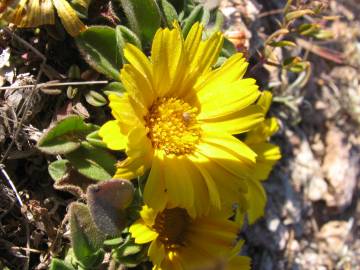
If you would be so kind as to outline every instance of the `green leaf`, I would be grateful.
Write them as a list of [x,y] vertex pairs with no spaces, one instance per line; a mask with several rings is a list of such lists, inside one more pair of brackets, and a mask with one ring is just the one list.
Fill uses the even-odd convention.
[[292,20],[294,20],[301,17],[305,15],[314,15],[314,12],[312,10],[308,9],[303,9],[305,10],[298,10],[290,12],[285,15],[285,19],[288,23],[289,22]]
[[102,148],[96,147],[87,142],[82,142],[80,147],[77,150],[67,154],[66,157],[71,163],[74,168],[81,174],[91,179],[101,181],[107,180],[111,179],[115,172],[116,158],[108,152]]
[[168,27],[172,27],[173,22],[178,20],[178,15],[173,5],[171,4],[166,0],[160,0],[160,7],[164,16],[166,23]]
[[288,46],[291,47],[295,47],[296,45],[297,44],[291,41],[286,40],[282,40],[280,41],[273,41],[268,44],[269,46],[276,47],[284,47]]
[[72,203],[70,206],[70,227],[71,241],[74,255],[79,262],[86,268],[96,267],[97,265],[101,263],[104,253],[101,248],[105,239],[105,235],[98,230],[93,222],[88,208],[84,204],[80,203]]
[[95,91],[91,90],[85,94],[85,98],[87,102],[91,105],[96,107],[100,107],[106,105],[107,103],[107,102],[106,98],[99,93]]
[[87,196],[89,208],[93,219],[97,227],[103,232],[110,235],[119,235],[124,228],[128,225],[128,221],[126,209],[132,203],[134,196],[134,187],[130,181],[122,179],[114,179],[112,180],[106,181],[96,185],[89,186],[87,190]]
[[126,44],[124,43],[130,43],[136,46],[140,49],[142,49],[141,41],[140,40],[136,34],[128,28],[122,25],[118,25],[116,28],[117,42],[123,46]]
[[80,51],[87,63],[91,66],[97,71],[107,76],[116,80],[119,80],[119,72],[122,65],[122,60],[121,53],[118,46],[116,36],[115,29],[105,26],[89,26],[87,30],[83,32],[75,38],[78,47]]
[[75,270],[75,268],[71,265],[67,263],[62,260],[55,258],[53,258],[49,267],[49,270]]
[[130,28],[138,35],[144,44],[150,44],[152,40],[155,33],[160,26],[161,21],[161,17],[159,8],[155,0],[120,0],[125,14],[128,20]]
[[85,139],[86,135],[97,129],[95,125],[90,124],[86,124],[80,116],[75,116],[75,115],[66,118],[60,121],[53,127],[49,130],[43,134],[37,144],[37,148],[41,151],[48,154],[64,154],[69,153],[75,150],[80,147],[81,141]]
[[116,94],[120,96],[123,96],[124,93],[126,93],[126,89],[125,88],[121,82],[111,82],[102,89],[102,90],[107,96],[111,94]]
[[87,18],[88,14],[88,9],[91,2],[91,0],[70,0],[70,3],[71,5],[75,10],[81,18]]
[[92,145],[96,147],[108,148],[107,147],[105,143],[104,143],[102,139],[99,135],[99,131],[97,130],[87,135],[86,140]]
[[222,47],[221,53],[220,55],[225,57],[228,58],[232,55],[236,53],[237,51],[234,44],[226,38],[224,38],[223,49]]
[[53,180],[55,181],[59,181],[67,174],[70,169],[70,163],[68,160],[64,159],[60,160],[57,160],[51,163],[50,164],[48,168],[49,173]]
[[202,5],[198,5],[192,10],[189,16],[185,19],[184,24],[182,31],[184,37],[186,37],[191,28],[194,23],[199,22],[201,21],[204,13],[204,9]]
[[124,239],[121,237],[117,237],[115,238],[109,239],[104,241],[104,245],[109,246],[117,246],[121,244],[122,242],[123,244]]

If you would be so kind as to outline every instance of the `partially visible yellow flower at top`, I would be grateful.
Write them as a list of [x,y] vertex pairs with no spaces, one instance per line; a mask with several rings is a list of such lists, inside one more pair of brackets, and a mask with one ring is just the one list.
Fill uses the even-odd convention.
[[224,266],[226,270],[234,269],[241,270],[248,270],[250,267],[250,260],[248,257],[238,256],[242,243],[237,243],[239,227],[235,222],[228,220],[227,214],[223,212],[212,212],[208,215],[195,218],[190,217],[185,209],[179,208],[166,209],[160,213],[144,205],[140,213],[141,218],[132,225],[129,230],[136,243],[141,244],[150,243],[148,254],[150,260],[154,266],[153,270],[193,270],[220,269],[213,267]]
[[130,44],[125,45],[124,54],[128,62],[121,70],[120,78],[127,91],[123,96],[115,95],[108,96],[114,119],[104,124],[101,128],[99,134],[110,149],[117,150],[125,149],[128,158],[118,163],[115,177],[131,179],[150,171],[144,190],[144,202],[156,211],[177,207],[185,208],[191,216],[206,214],[211,206],[220,209],[224,204],[229,205],[247,192],[249,173],[255,164],[257,154],[233,135],[248,131],[264,119],[264,113],[261,107],[255,103],[260,94],[254,78],[243,79],[248,64],[240,53],[230,57],[220,68],[212,69],[217,60],[223,44],[223,35],[219,32],[214,34],[206,40],[202,40],[203,26],[196,22],[184,41],[179,26],[175,23],[173,29],[159,29],[154,37],[150,60],[137,48]]
[[[55,13],[54,8],[55,8],[67,32],[72,36],[76,36],[87,28],[81,21],[72,7],[66,0],[4,0],[0,5],[0,18],[19,27],[37,27],[43,25],[55,23]],[[88,0],[83,0],[78,3],[84,7],[88,5]]]
[[[238,200],[239,206],[238,211],[239,220],[242,221],[246,210],[248,213],[248,219],[249,223],[253,223],[255,220],[263,215],[266,203],[266,194],[261,182],[262,181],[267,179],[274,165],[281,157],[281,152],[279,146],[269,143],[269,138],[278,131],[279,127],[277,119],[273,117],[266,119],[247,133],[244,142],[257,154],[256,161],[256,167],[254,167],[251,173],[251,180],[248,184],[252,186],[249,191],[245,196],[247,203],[250,205],[256,204],[258,206],[252,210],[254,211],[247,211],[246,207],[243,207],[243,200]],[[264,114],[266,114],[270,107],[272,99],[272,94],[268,91],[264,91],[256,102],[263,110]]]

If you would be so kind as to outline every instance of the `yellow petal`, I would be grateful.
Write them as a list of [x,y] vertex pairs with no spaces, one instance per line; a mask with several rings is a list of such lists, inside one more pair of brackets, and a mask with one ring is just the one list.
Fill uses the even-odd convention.
[[202,42],[202,37],[203,29],[204,29],[203,25],[198,22],[196,22],[191,28],[186,38],[184,45],[187,55],[187,56],[190,61],[195,58],[195,54],[196,56],[201,40]]
[[154,265],[160,265],[163,260],[164,260],[166,255],[164,246],[160,241],[156,240],[154,241],[152,241],[149,247],[148,251],[148,255],[150,259]]
[[154,209],[147,206],[148,205],[143,205],[143,206],[140,212],[141,219],[143,220],[148,227],[152,227],[154,224],[156,217],[157,213]]
[[223,117],[219,117],[210,119],[202,120],[202,125],[206,125],[211,128],[220,130],[233,134],[238,134],[246,132],[264,120],[264,115],[263,111],[260,106],[256,105],[251,105],[240,111],[227,115]]
[[62,22],[67,32],[72,36],[76,36],[82,32],[86,30],[86,27],[81,21],[77,15],[75,11],[71,6],[66,0],[53,0],[53,3]]
[[135,243],[140,244],[144,244],[152,241],[157,238],[158,235],[159,234],[152,230],[141,221],[137,221],[132,225],[130,226],[129,231],[134,239],[135,239]]
[[221,32],[215,32],[211,37],[200,43],[195,54],[190,60],[190,69],[195,71],[198,76],[209,71],[211,67],[215,64],[222,48],[224,38]]
[[219,209],[221,208],[221,201],[217,186],[211,174],[209,174],[204,165],[208,163],[209,163],[207,159],[200,155],[193,155],[189,156],[189,158],[194,164],[201,174],[207,186],[208,191],[211,205],[216,208]]
[[[209,213],[210,206],[211,202],[210,197],[211,195],[209,189],[207,184],[207,180],[203,178],[202,174],[200,172],[190,159],[185,159],[186,167],[194,189],[194,207],[193,211],[188,211],[191,217],[205,215]],[[216,203],[218,202],[215,198]]]
[[257,103],[259,105],[263,108],[265,115],[268,112],[272,101],[272,93],[269,91],[263,91]]
[[150,168],[152,160],[153,154],[153,149],[150,141],[147,137],[145,128],[141,126],[137,126],[130,131],[128,135],[128,142],[127,146],[126,153],[128,157],[123,161],[119,162],[117,165],[117,170],[115,176],[120,178],[131,179],[142,175]]
[[137,69],[133,65],[125,64],[121,70],[120,77],[122,82],[128,93],[130,97],[143,107],[142,110],[145,111],[151,106],[154,100],[154,96],[152,91],[152,87],[149,80]]
[[201,111],[197,118],[200,120],[204,120],[213,118],[222,117],[236,112],[241,110],[254,103],[258,97],[259,97],[260,93],[254,79],[243,79],[229,84],[225,84],[212,88],[204,88],[197,92],[197,100],[201,105]]
[[7,5],[5,3],[6,11],[2,14],[0,14],[0,18],[2,18],[9,22],[13,23],[19,27],[35,27],[46,24],[54,24],[54,11],[53,6],[51,0],[35,1],[22,0],[20,1],[13,1]]
[[237,157],[239,161],[250,166],[252,166],[256,161],[257,154],[251,148],[241,141],[233,136],[229,134],[222,132],[217,132],[213,130],[208,128],[207,126],[203,126],[202,141],[207,144],[210,144],[226,151]]
[[154,36],[151,52],[151,57],[153,68],[153,85],[156,92],[157,96],[162,97],[173,91],[178,90],[176,86],[180,82],[184,76],[184,58],[183,54],[184,52],[182,35],[178,28],[171,29],[159,29]]
[[264,211],[266,203],[266,194],[264,189],[261,184],[261,182],[254,180],[247,182],[248,186],[248,192],[246,195],[248,202],[249,209],[248,210],[248,220],[250,224],[254,223],[258,218],[264,215]]
[[260,180],[266,180],[268,177],[272,169],[275,164],[281,157],[281,152],[279,147],[275,145],[268,143],[258,143],[260,144],[256,144],[249,146],[258,154],[257,158],[257,162],[252,174],[251,174],[253,179]]
[[162,211],[165,207],[167,203],[168,199],[168,193],[165,185],[164,172],[163,159],[163,155],[161,151],[155,151],[149,176],[148,175],[147,181],[145,185],[144,192],[144,201],[146,205],[148,205],[156,211]]
[[126,148],[127,142],[127,137],[122,134],[120,130],[120,128],[116,120],[106,122],[99,130],[99,135],[103,140],[109,149],[116,150],[123,150]]
[[[249,176],[251,165],[255,166],[255,159],[252,164],[251,160],[246,160],[240,156],[231,149],[227,148],[226,145],[221,146],[206,142],[202,142],[197,146],[198,152],[208,157],[208,158],[216,163],[233,174],[243,179]],[[254,157],[257,154],[253,153]]]
[[116,120],[118,120],[121,130],[123,134],[127,134],[134,126],[139,126],[144,125],[144,121],[142,115],[136,111],[136,105],[135,101],[131,102],[131,100],[127,94],[122,95],[124,96],[119,96],[115,94],[109,94],[109,106],[112,110],[112,114]]
[[169,201],[169,207],[181,207],[187,209],[192,209],[194,200],[194,191],[192,182],[187,171],[184,160],[187,157],[181,156],[164,156],[163,165],[164,169],[164,173],[165,183],[168,195]]
[[197,92],[205,88],[212,89],[217,88],[218,90],[222,86],[236,81],[242,78],[246,71],[248,64],[242,54],[238,53],[232,56],[228,59],[225,62],[221,67],[211,71],[203,76],[199,79],[194,87]]
[[253,129],[246,135],[245,142],[246,144],[251,145],[266,142],[269,138],[271,136],[278,131],[279,127],[278,120],[274,117],[267,119],[261,123]]
[[250,270],[251,268],[250,266],[251,260],[249,257],[243,256],[235,256],[228,262],[226,270]]

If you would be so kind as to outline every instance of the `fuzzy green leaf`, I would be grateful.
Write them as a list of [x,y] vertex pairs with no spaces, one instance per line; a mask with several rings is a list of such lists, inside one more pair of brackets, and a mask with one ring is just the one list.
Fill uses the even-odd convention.
[[91,105],[96,107],[100,107],[106,105],[107,103],[107,102],[106,98],[99,93],[95,91],[91,90],[89,92],[85,94],[85,98],[87,102]]
[[97,130],[89,134],[86,138],[87,141],[92,145],[96,147],[108,148],[107,147],[105,143],[104,143],[102,139],[99,135],[99,131]]
[[53,180],[56,181],[60,181],[68,172],[70,168],[70,163],[68,160],[64,159],[62,160],[57,160],[51,163],[50,164],[48,168],[49,173]]
[[194,8],[186,19],[185,19],[182,31],[185,38],[189,32],[191,28],[194,23],[202,21],[202,20],[204,13],[204,7],[201,5],[199,5]]
[[172,23],[176,20],[178,20],[178,15],[173,5],[171,4],[166,0],[162,0],[158,2],[160,2],[160,6],[168,27],[172,27]]
[[116,34],[118,45],[121,44],[122,44],[123,47],[125,44],[126,43],[130,43],[136,46],[140,49],[142,48],[141,42],[137,35],[132,31],[128,28],[122,25],[118,25],[116,28]]
[[114,93],[120,96],[121,96],[127,91],[121,82],[111,82],[102,89],[102,90],[107,96]]
[[81,141],[85,139],[86,135],[92,132],[98,128],[94,125],[90,124],[86,124],[80,116],[70,116],[60,121],[53,127],[42,135],[36,147],[41,151],[48,154],[64,154],[69,153],[75,150],[80,147]]
[[75,268],[71,265],[67,263],[62,260],[55,258],[53,258],[50,265],[49,270],[75,270]]
[[115,29],[105,26],[90,26],[86,30],[76,37],[76,43],[80,51],[87,63],[91,66],[97,71],[107,76],[116,80],[119,80],[119,71],[122,66],[122,60],[121,53],[118,46],[116,36]]
[[100,181],[109,180],[114,175],[115,171],[116,158],[108,152],[102,148],[96,147],[87,142],[82,142],[80,147],[76,150],[66,155],[66,157],[71,163],[74,168],[81,174],[91,179]]
[[127,18],[129,23],[130,28],[138,35],[144,44],[150,44],[156,31],[160,26],[161,21],[161,17],[159,8],[155,0],[120,0],[122,7]]
[[79,203],[72,203],[70,207],[70,229],[73,252],[77,260],[81,264],[86,268],[96,267],[102,260],[104,253],[101,249],[103,245],[105,239],[105,235],[99,231],[93,222],[90,214],[89,210],[86,205]]

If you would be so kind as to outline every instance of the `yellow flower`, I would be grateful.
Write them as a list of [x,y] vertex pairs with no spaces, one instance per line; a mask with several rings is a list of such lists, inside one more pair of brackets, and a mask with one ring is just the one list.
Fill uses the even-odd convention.
[[[55,8],[65,28],[70,35],[75,36],[86,29],[86,27],[78,17],[75,11],[66,0],[6,0],[0,4],[0,19],[3,19],[20,27],[37,27],[43,25],[55,23],[55,19],[54,8]],[[83,0],[78,2],[82,7],[87,7],[89,0]]]
[[212,269],[213,266],[224,264],[235,265],[244,267],[235,269],[242,270],[248,269],[249,263],[249,259],[243,257],[235,258],[243,243],[236,244],[237,235],[239,231],[239,226],[234,222],[227,219],[227,215],[222,212],[213,212],[207,216],[192,218],[188,215],[186,210],[182,208],[178,208],[166,209],[160,213],[144,205],[140,213],[141,218],[131,226],[129,230],[136,243],[141,244],[151,243],[148,250],[148,255],[156,270],[165,270]]
[[[274,165],[281,157],[281,152],[279,147],[268,142],[269,138],[279,129],[277,118],[271,117],[262,122],[249,132],[248,132],[244,141],[257,155],[256,160],[256,167],[254,167],[251,173],[251,177],[252,181],[248,181],[248,185],[252,186],[249,191],[245,196],[250,207],[251,207],[252,211],[248,211],[248,217],[249,223],[253,223],[259,217],[263,216],[266,203],[266,194],[260,181],[267,179]],[[258,105],[262,107],[264,114],[267,113],[271,105],[272,95],[269,91],[263,91],[257,102]],[[240,209],[243,213],[239,216],[241,221],[243,218],[243,214],[248,209]],[[255,203],[258,207],[252,207]],[[243,205],[243,202],[238,203]]]
[[249,174],[256,161],[256,153],[232,135],[248,131],[264,119],[264,113],[260,105],[254,103],[261,94],[254,79],[242,79],[248,64],[240,53],[229,58],[220,68],[212,69],[222,48],[223,38],[222,33],[216,33],[206,40],[202,40],[203,25],[196,23],[191,29],[185,41],[177,24],[174,24],[174,29],[159,29],[154,37],[150,60],[137,48],[130,44],[125,45],[124,54],[128,62],[121,71],[120,78],[127,91],[123,96],[115,95],[109,96],[112,113],[115,119],[102,126],[99,133],[109,148],[115,150],[126,149],[127,159],[118,163],[115,177],[131,179],[143,174],[150,169],[144,192],[144,200],[146,204],[158,211],[168,208],[180,207],[188,210],[191,216],[208,213],[210,205],[220,209],[222,205],[230,205],[247,191]]

